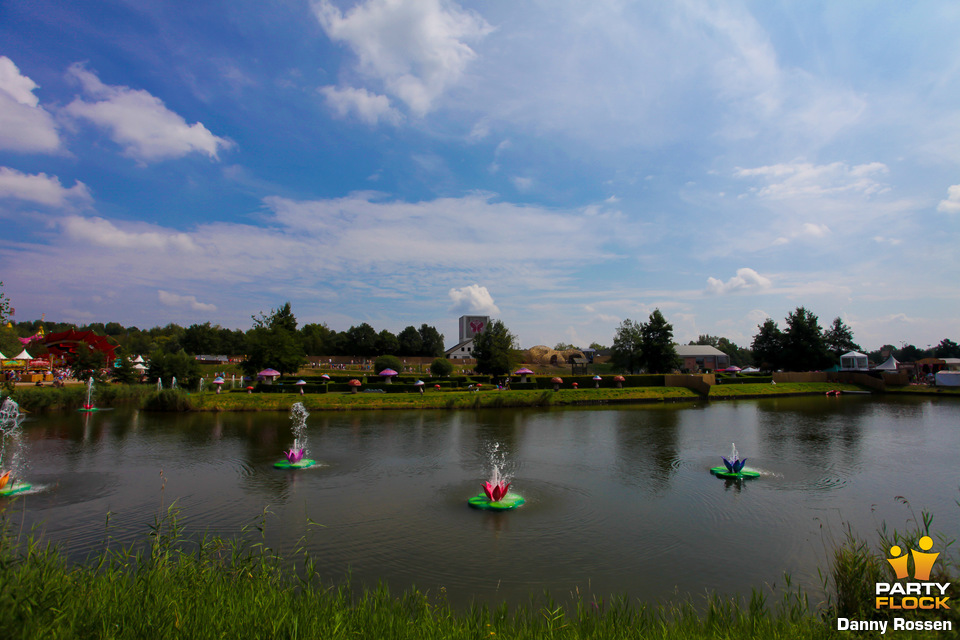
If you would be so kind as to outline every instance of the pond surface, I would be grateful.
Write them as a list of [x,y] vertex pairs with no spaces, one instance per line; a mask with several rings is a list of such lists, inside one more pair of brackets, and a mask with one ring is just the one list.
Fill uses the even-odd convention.
[[[322,464],[307,470],[279,471],[272,466],[292,443],[291,418],[283,413],[159,414],[125,410],[31,416],[23,425],[27,479],[40,489],[6,505],[15,522],[41,527],[47,540],[61,541],[75,560],[110,543],[146,541],[149,524],[175,500],[188,533],[238,535],[244,525],[257,525],[265,509],[266,542],[286,553],[304,543],[330,581],[343,579],[349,570],[354,584],[384,582],[398,591],[414,585],[435,593],[444,586],[452,603],[462,605],[474,600],[523,602],[547,589],[559,599],[573,592],[667,600],[676,594],[739,593],[783,582],[784,571],[809,588],[818,589],[817,567],[826,567],[828,547],[843,537],[845,522],[873,544],[881,522],[903,530],[923,508],[934,512],[934,529],[955,538],[960,526],[958,453],[960,449],[960,403],[952,400],[847,396],[839,398],[810,397],[619,408],[396,412],[314,413],[307,420],[309,456]],[[490,474],[490,452],[496,446],[506,457],[506,470],[526,504],[512,513],[472,511],[466,503]],[[708,473],[733,444],[762,477],[742,482],[720,480]]]

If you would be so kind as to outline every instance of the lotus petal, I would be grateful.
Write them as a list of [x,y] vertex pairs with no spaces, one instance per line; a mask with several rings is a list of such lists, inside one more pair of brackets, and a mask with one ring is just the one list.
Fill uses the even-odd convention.
[[2,488],[8,483],[10,474],[10,471],[6,471],[1,477],[0,475],[0,489],[4,489]]
[[735,473],[734,468],[735,460],[734,462],[730,462],[727,458],[722,456],[722,459],[728,471],[728,472]]
[[746,459],[745,457],[744,459],[737,461],[735,461],[734,466],[734,472],[736,473],[740,473],[743,469],[745,465]]
[[305,450],[303,448],[296,450],[292,449],[284,452],[284,456],[285,455],[289,463],[294,464],[302,460],[305,454]]
[[495,502],[494,495],[494,488],[488,480],[481,486],[485,494],[490,501]]

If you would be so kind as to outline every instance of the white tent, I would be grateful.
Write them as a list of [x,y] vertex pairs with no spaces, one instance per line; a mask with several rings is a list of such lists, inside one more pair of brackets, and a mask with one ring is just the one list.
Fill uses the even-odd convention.
[[34,358],[25,350],[27,349],[23,349],[20,354],[19,354],[13,359],[18,360],[31,360]]
[[840,369],[844,371],[865,371],[869,369],[868,361],[868,357],[864,354],[852,351],[841,356],[841,360]]
[[876,367],[877,370],[884,371],[897,371],[899,363],[892,354],[886,361]]
[[0,352],[0,360],[7,359],[5,355],[2,354],[2,352]]
[[935,373],[935,383],[937,386],[952,387],[960,387],[960,372],[954,371],[942,370]]
[[144,363],[144,360],[140,354],[136,358],[131,361],[132,363],[136,364],[140,364]]

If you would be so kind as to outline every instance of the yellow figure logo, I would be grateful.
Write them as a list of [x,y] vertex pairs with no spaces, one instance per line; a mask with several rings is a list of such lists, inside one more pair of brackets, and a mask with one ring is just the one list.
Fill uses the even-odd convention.
[[[910,553],[914,561],[914,579],[921,581],[929,580],[930,573],[939,553],[925,553],[933,547],[933,540],[928,536],[922,536],[918,543],[921,551],[911,549]],[[907,554],[901,555],[902,549],[896,545],[890,548],[890,553],[893,557],[888,559],[888,563],[893,567],[897,580],[909,577],[907,564],[908,558]]]

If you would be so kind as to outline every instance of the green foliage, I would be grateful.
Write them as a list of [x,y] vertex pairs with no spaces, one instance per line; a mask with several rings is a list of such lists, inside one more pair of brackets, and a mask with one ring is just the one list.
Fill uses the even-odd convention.
[[77,346],[76,353],[68,364],[73,368],[75,377],[82,380],[86,380],[91,377],[100,383],[104,378],[104,372],[107,366],[104,354],[86,343],[82,342]]
[[371,325],[363,323],[358,326],[351,326],[345,333],[343,343],[340,347],[345,354],[361,357],[371,357],[377,355],[377,334]]
[[129,358],[125,357],[118,358],[119,366],[114,366],[110,367],[110,376],[114,382],[124,384],[133,384],[140,380],[140,373],[134,368],[132,363]]
[[836,363],[839,363],[840,356],[851,351],[860,351],[861,347],[854,342],[852,330],[846,325],[845,325],[840,317],[836,317],[831,326],[824,334],[824,342],[827,349],[834,357]]
[[300,330],[302,342],[306,355],[315,356],[331,355],[337,353],[336,338],[336,332],[330,329],[324,324],[314,324],[305,324]]
[[647,323],[643,324],[640,331],[640,346],[643,365],[649,373],[669,373],[677,368],[679,361],[673,343],[673,334],[672,325],[667,322],[659,310],[655,309],[650,315]]
[[10,316],[10,302],[9,300],[2,291],[3,283],[4,282],[0,281],[0,324],[5,324]]
[[405,356],[416,356],[420,354],[423,346],[423,342],[419,332],[414,326],[408,326],[402,330],[398,336],[398,354]]
[[799,307],[788,315],[786,321],[786,328],[783,334],[783,356],[786,367],[793,371],[809,371],[818,370],[830,366],[831,360],[817,316],[803,307]]
[[577,350],[580,349],[574,345],[570,343],[559,342],[554,345],[554,350],[558,351]]
[[519,361],[519,357],[515,352],[515,339],[501,320],[494,320],[479,334],[474,339],[474,347],[473,354],[477,361],[475,369],[479,373],[494,376],[500,376],[508,374]]
[[373,371],[376,374],[388,368],[398,372],[401,372],[403,368],[400,359],[394,355],[386,354],[378,357],[374,360]]
[[399,343],[397,337],[389,331],[384,329],[377,335],[376,344],[376,349],[377,353],[394,355],[399,352]]
[[246,358],[240,366],[247,376],[254,376],[263,369],[272,368],[283,374],[295,374],[306,360],[301,335],[296,328],[297,322],[287,301],[279,310],[273,310],[269,316],[262,315],[253,318],[254,326],[246,333]]
[[949,339],[944,339],[935,347],[934,352],[935,356],[939,358],[960,358],[960,345]]
[[422,324],[418,331],[421,339],[421,349],[418,355],[422,357],[438,357],[444,355],[444,338],[435,327],[429,326],[426,324]]
[[452,363],[447,358],[435,358],[430,365],[430,371],[432,376],[437,377],[447,377],[452,373],[454,368]]
[[775,370],[781,368],[783,360],[783,350],[784,338],[782,333],[774,320],[767,318],[763,324],[758,326],[759,331],[754,337],[752,344],[753,359],[757,367],[766,370]]
[[142,403],[142,408],[149,411],[182,412],[191,411],[194,407],[189,394],[181,388],[173,389],[165,389],[158,391],[154,391],[145,397]]
[[173,377],[177,377],[178,385],[185,388],[194,388],[199,384],[200,372],[200,366],[194,357],[182,350],[176,353],[167,353],[163,351],[157,351],[151,354],[147,372],[149,380],[154,382],[160,379],[165,387],[170,386]]
[[631,373],[637,373],[643,365],[642,354],[642,344],[641,325],[629,319],[625,319],[617,329],[613,341],[611,362],[616,370]]

